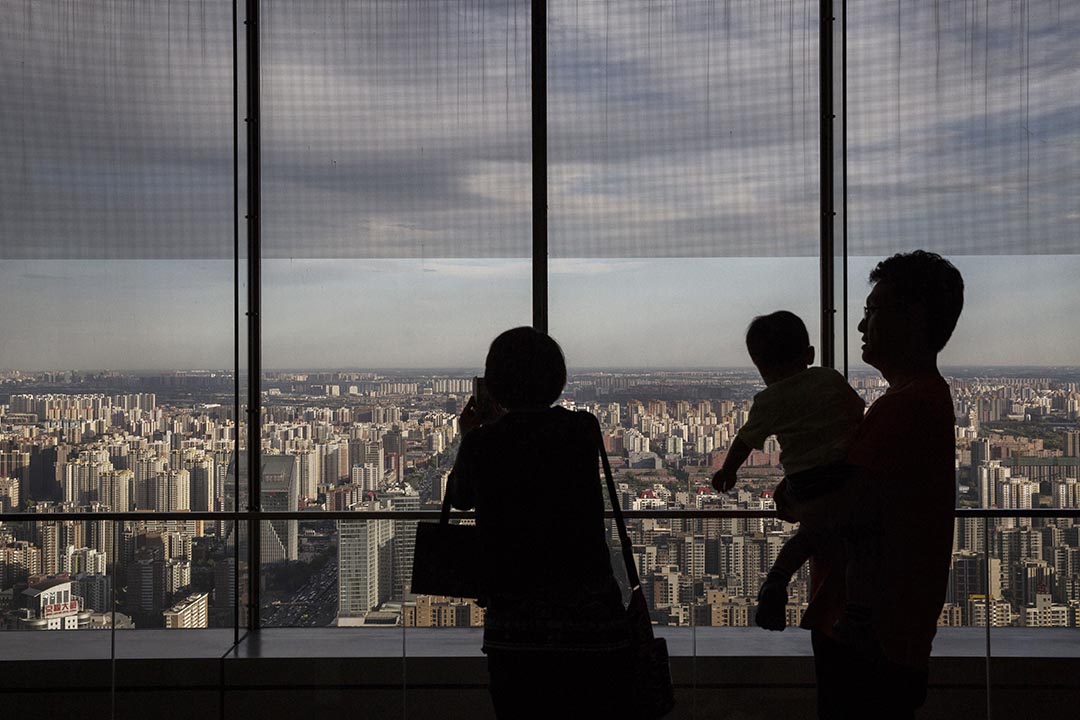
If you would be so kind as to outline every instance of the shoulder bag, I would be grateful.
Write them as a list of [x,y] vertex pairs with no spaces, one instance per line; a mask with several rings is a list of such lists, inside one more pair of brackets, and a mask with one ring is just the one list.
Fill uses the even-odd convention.
[[612,508],[620,539],[622,552],[631,589],[630,601],[626,611],[630,635],[636,704],[644,718],[659,718],[671,711],[675,704],[666,639],[654,637],[651,620],[632,551],[632,544],[627,532],[608,458],[601,439],[599,449]]
[[416,594],[469,598],[479,598],[481,594],[479,543],[478,528],[474,525],[453,525],[449,523],[450,509],[449,493],[447,493],[442,506],[440,521],[436,523],[422,522],[417,524],[411,582],[411,591]]

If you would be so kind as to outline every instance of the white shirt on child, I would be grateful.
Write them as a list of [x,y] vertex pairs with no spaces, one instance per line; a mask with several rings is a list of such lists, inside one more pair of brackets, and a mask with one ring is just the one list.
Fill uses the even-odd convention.
[[792,376],[774,383],[755,395],[747,421],[739,430],[736,437],[752,448],[762,450],[765,439],[775,434],[781,448],[780,460],[787,474],[844,461],[848,447],[864,414],[865,403],[849,385],[843,375],[831,368],[811,367]]

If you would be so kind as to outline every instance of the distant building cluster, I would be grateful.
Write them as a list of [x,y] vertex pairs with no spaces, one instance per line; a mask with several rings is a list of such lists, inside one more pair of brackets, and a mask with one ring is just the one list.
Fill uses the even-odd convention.
[[[138,392],[120,391],[126,378],[117,374],[21,373],[0,383],[0,626],[9,629],[79,629],[109,626],[186,628],[230,626],[247,584],[246,536],[226,520],[148,520],[140,512],[220,511],[247,507],[243,449],[248,441],[242,422],[238,427],[227,375],[202,372],[165,375]],[[482,626],[484,610],[470,600],[416,596],[409,593],[416,521],[364,515],[438,508],[459,438],[457,414],[472,391],[471,377],[336,372],[270,374],[263,379],[261,509],[304,513],[304,520],[264,520],[259,529],[263,622],[270,626],[399,625],[436,628]],[[784,474],[775,438],[753,453],[734,493],[719,495],[708,485],[762,386],[756,373],[733,371],[592,372],[572,377],[562,404],[596,414],[615,471],[621,508],[629,510],[773,510],[772,491]],[[961,507],[1080,509],[1080,391],[1074,377],[952,377],[956,421],[956,488]],[[1080,622],[1080,524],[1071,519],[957,519],[948,594],[939,624],[946,626],[1076,627]],[[775,518],[694,517],[628,520],[635,561],[657,623],[735,628],[754,624],[755,593],[780,549],[796,528]],[[806,608],[808,575],[805,567],[791,584],[788,623],[797,624]],[[131,512],[126,522],[49,520],[50,512]],[[870,403],[887,389],[879,375],[854,375],[850,383]],[[558,513],[558,488],[538,489],[536,501]],[[320,521],[322,511],[356,512],[356,520]],[[3,522],[11,512],[34,513],[35,522]],[[612,565],[619,567],[617,536],[611,528]]]

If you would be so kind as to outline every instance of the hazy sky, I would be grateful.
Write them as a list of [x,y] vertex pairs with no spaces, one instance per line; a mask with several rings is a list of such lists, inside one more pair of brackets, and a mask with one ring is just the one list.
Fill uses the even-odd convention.
[[[476,366],[495,332],[530,320],[529,12],[526,1],[263,2],[264,362],[268,367]],[[601,2],[552,0],[549,21],[549,168],[552,330],[576,366],[745,366],[741,334],[751,316],[785,306],[802,314],[816,336],[818,211],[816,0]],[[229,366],[232,358],[232,57],[229,2],[166,0],[41,3],[11,0],[0,13],[0,368],[172,368]],[[968,307],[943,361],[959,364],[1080,364],[1080,289],[1080,85],[1080,4],[1055,0],[903,3],[868,0],[853,4],[849,21],[849,230],[852,325],[857,322],[872,261],[892,252],[926,246],[951,257],[968,279]]]

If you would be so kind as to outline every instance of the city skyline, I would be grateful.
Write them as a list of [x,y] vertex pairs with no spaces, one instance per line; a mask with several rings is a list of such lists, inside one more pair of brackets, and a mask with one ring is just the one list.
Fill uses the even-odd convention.
[[[239,434],[233,409],[213,402],[216,387],[161,377],[102,393],[91,390],[78,378],[42,377],[19,385],[0,415],[0,589],[20,599],[0,617],[0,629],[123,627],[228,627],[234,620],[237,539],[224,513],[219,521],[162,520],[152,513],[229,512],[243,497],[236,466]],[[484,614],[470,601],[415,596],[409,591],[416,519],[398,520],[381,512],[439,508],[461,431],[454,408],[472,387],[468,377],[376,377],[370,373],[280,374],[269,383],[262,427],[261,510],[297,512],[296,519],[274,519],[260,524],[261,626],[476,627]],[[772,491],[784,474],[781,445],[773,437],[749,454],[733,492],[717,493],[709,482],[745,422],[760,383],[754,372],[633,372],[572,375],[565,406],[590,411],[599,421],[622,509],[659,513],[647,521],[634,517],[627,524],[654,620],[667,626],[753,626],[755,590],[793,527],[772,516]],[[1080,621],[1080,553],[1076,523],[1065,516],[1080,505],[1080,375],[953,377],[957,508],[1058,511],[1063,517],[1000,517],[983,533],[982,518],[957,517],[948,590],[939,625],[1006,627],[1076,627]],[[789,624],[797,623],[808,602],[805,570],[794,580],[786,609]],[[867,404],[882,396],[888,387],[882,377],[858,374],[850,383]],[[122,540],[90,518],[97,511],[130,512]],[[557,490],[536,490],[536,502],[559,502]],[[693,517],[666,518],[665,510],[702,510]],[[85,519],[48,520],[56,512],[87,514]],[[11,511],[33,513],[33,520],[4,521]],[[329,512],[348,512],[350,519],[325,519]],[[756,516],[726,514],[729,510],[761,512]]]

